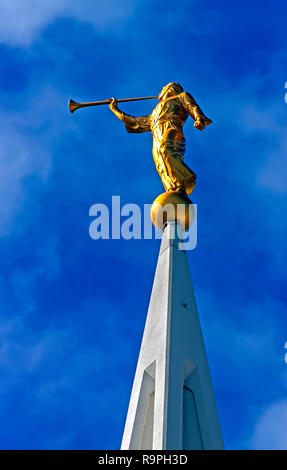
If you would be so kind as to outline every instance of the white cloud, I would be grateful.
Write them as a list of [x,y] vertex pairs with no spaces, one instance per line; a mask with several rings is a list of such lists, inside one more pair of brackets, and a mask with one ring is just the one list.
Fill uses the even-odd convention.
[[252,449],[273,450],[287,450],[287,400],[283,400],[272,405],[262,414],[257,423],[252,441]]
[[35,177],[44,183],[47,181],[51,168],[53,155],[49,148],[49,143],[50,139],[56,138],[60,132],[59,119],[54,111],[54,118],[47,118],[47,110],[48,108],[50,117],[57,106],[59,99],[54,91],[46,88],[42,90],[38,97],[31,101],[29,108],[18,112],[0,112],[0,137],[1,141],[0,158],[0,236],[6,236],[10,233],[12,226],[16,221],[16,217],[21,211],[25,202],[26,192],[26,179],[30,177]]
[[[29,139],[12,127],[8,125],[1,127],[0,136],[1,141],[0,162],[1,171],[0,182],[1,186],[0,193],[0,237],[9,233],[15,214],[17,214],[22,205],[24,197],[24,182],[26,178],[33,174],[44,175],[49,165],[49,163],[46,151],[40,148],[39,143],[34,139]],[[39,165],[39,156],[41,154],[42,161]]]
[[[40,377],[36,387],[30,392],[35,399],[35,408],[40,407],[48,401],[55,403],[63,398],[59,391],[75,389],[81,391],[83,378],[90,374],[90,371],[96,371],[103,376],[103,367],[107,370],[117,368],[131,356],[131,344],[123,342],[127,330],[132,332],[130,321],[126,318],[122,318],[120,314],[121,307],[105,299],[87,298],[80,305],[70,310],[70,318],[74,318],[74,324],[68,326],[66,322],[60,326],[44,326],[40,328],[33,329],[29,313],[3,316],[0,320],[0,362],[1,372],[4,379],[0,383],[0,412],[3,405],[3,399],[9,399],[10,391],[26,382],[34,374],[40,374],[45,370],[45,375]],[[88,323],[94,321],[94,312],[109,312],[109,315],[104,315],[97,320],[96,324],[101,333],[95,336],[95,345],[85,341],[85,326],[79,319],[78,314],[79,310]],[[118,352],[117,356],[109,355],[111,341]],[[130,306],[129,301],[122,306],[128,310]],[[58,310],[58,314],[60,318],[62,311]],[[113,336],[117,330],[116,338]]]
[[257,183],[261,186],[274,193],[287,193],[287,144],[285,120],[282,115],[282,104],[278,98],[278,103],[268,106],[265,104],[260,106],[251,101],[248,105],[244,105],[238,108],[237,120],[240,126],[248,136],[257,132],[262,135],[272,136],[275,142],[274,147],[263,160],[258,168],[257,177]]
[[[240,175],[246,185],[254,187],[254,183],[258,184],[259,189],[263,188],[274,194],[282,194],[287,192],[287,148],[286,125],[286,106],[283,101],[284,97],[283,93],[278,92],[278,101],[274,101],[270,104],[263,101],[257,101],[254,97],[254,90],[257,90],[258,84],[254,75],[247,83],[244,79],[236,88],[231,89],[227,88],[226,91],[221,92],[222,102],[222,106],[217,111],[217,115],[220,121],[224,122],[226,114],[230,112],[230,102],[238,103],[233,108],[232,120],[228,124],[234,126],[234,131],[225,135],[225,145],[226,149],[229,147],[236,150],[238,147],[238,141],[235,137],[237,132],[238,139],[247,138],[254,136],[261,137],[264,142],[266,138],[270,139],[270,143],[263,154],[258,153],[257,144],[254,145],[254,151],[252,158],[257,164],[255,179],[253,173],[251,179],[248,171]],[[244,156],[250,152],[250,147],[242,150]],[[216,103],[218,98],[211,96],[210,101]],[[231,171],[234,172],[234,164]],[[226,173],[226,166],[223,171]]]
[[258,177],[258,183],[274,193],[287,193],[287,141],[286,132],[282,133],[282,134],[278,140],[280,146],[271,155],[261,170]]
[[114,23],[122,21],[133,13],[135,0],[108,0],[105,2],[101,2],[93,0],[83,0],[79,1],[71,0],[9,0],[0,3],[0,41],[8,44],[26,46],[32,43],[42,29],[59,17],[72,17],[82,21],[86,21],[98,28],[105,28]]

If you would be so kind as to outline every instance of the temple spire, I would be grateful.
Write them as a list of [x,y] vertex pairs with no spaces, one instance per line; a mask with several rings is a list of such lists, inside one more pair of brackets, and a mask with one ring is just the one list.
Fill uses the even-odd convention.
[[212,383],[190,274],[186,252],[180,248],[181,241],[177,234],[178,226],[176,222],[168,222],[163,234],[149,307],[143,338],[130,400],[121,449],[162,450],[209,449],[223,449],[224,447],[216,406]]

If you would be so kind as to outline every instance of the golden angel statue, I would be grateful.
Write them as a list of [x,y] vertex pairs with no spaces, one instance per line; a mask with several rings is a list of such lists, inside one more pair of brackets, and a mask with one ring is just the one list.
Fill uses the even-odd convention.
[[153,156],[156,167],[166,191],[175,191],[190,195],[196,183],[196,174],[184,163],[183,159],[185,151],[185,139],[183,133],[183,126],[189,115],[195,120],[194,125],[198,130],[202,130],[213,121],[206,117],[192,95],[184,91],[181,85],[175,82],[171,82],[163,88],[158,97],[159,102],[150,115],[137,117],[132,116],[123,112],[118,108],[116,99],[114,97],[109,105],[113,112],[125,125],[128,132],[133,133],[139,133],[151,131],[153,136]]

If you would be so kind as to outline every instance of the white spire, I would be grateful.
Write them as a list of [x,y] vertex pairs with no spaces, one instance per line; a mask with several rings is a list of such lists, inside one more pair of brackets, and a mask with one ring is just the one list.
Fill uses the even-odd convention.
[[163,234],[147,318],[132,391],[121,449],[162,450],[207,449],[223,449],[223,442],[209,369],[190,274],[186,252],[179,249],[180,240],[176,234],[178,225],[174,222],[168,222]]

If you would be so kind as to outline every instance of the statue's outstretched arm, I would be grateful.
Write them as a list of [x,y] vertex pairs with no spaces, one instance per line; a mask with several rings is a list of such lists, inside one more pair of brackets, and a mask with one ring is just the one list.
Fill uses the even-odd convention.
[[113,98],[111,103],[110,103],[109,107],[112,111],[125,125],[127,132],[132,133],[139,133],[151,131],[150,120],[150,116],[143,116],[135,117],[125,113],[117,108],[117,103],[115,98]]
[[213,121],[211,119],[207,118],[197,103],[191,94],[185,92],[181,94],[181,96],[182,102],[185,108],[189,115],[193,118],[195,122],[194,125],[197,129],[202,130]]
[[114,114],[122,121],[124,122],[124,115],[125,113],[119,110],[118,105],[117,107],[117,102],[115,98],[112,98],[112,100],[110,104],[109,103],[109,107]]

